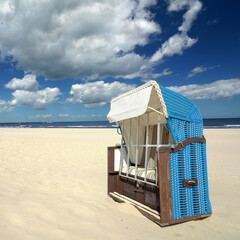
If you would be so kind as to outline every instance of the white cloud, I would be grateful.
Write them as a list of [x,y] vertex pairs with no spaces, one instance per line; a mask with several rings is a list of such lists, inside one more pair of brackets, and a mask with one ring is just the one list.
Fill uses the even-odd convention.
[[191,71],[188,75],[187,78],[189,78],[195,76],[197,74],[204,72],[208,70],[211,70],[220,66],[219,64],[218,66],[212,67],[204,67],[202,66],[196,67],[193,69]]
[[7,0],[1,0],[0,5],[0,18],[3,18],[3,16],[7,16],[10,12],[11,14],[11,9],[10,2]]
[[47,114],[43,115],[39,115],[29,116],[30,119],[48,119],[52,117],[52,115],[50,114]]
[[37,90],[39,86],[39,84],[37,80],[36,81],[36,76],[32,74],[27,74],[21,79],[14,78],[4,86],[8,88],[15,90],[12,94],[13,98],[10,102],[11,106],[12,105],[24,106],[37,109],[42,109],[46,108],[47,105],[54,103],[58,100],[58,96],[61,95],[59,88],[50,88],[48,87],[42,90]]
[[7,101],[1,100],[0,101],[0,113],[3,112],[10,112],[14,110],[14,107],[10,106],[9,103],[5,102]]
[[58,97],[61,93],[59,89],[57,88],[50,88],[48,87],[43,90],[33,91],[21,90],[17,90],[14,92],[12,94],[14,98],[13,99],[11,102],[12,105],[15,105],[24,106],[36,109],[42,109],[46,108],[47,105],[54,103],[58,100]]
[[131,79],[134,78],[138,77],[142,79],[143,82],[151,81],[146,79],[155,79],[160,77],[165,76],[172,74],[172,72],[167,68],[162,71],[163,72],[157,73],[153,73],[153,71],[149,69],[145,70],[144,68],[143,70],[133,74],[125,76],[125,78]]
[[191,71],[188,75],[187,78],[193,77],[194,76],[199,73],[207,71],[209,69],[206,67],[199,66],[201,67],[196,67],[193,69]]
[[68,114],[58,114],[59,117],[64,118],[71,116]]
[[154,15],[150,12],[149,7],[153,7],[157,4],[157,0],[93,0],[89,1],[67,0],[58,0],[44,1],[24,0],[18,1],[2,0],[0,16],[0,60],[10,59],[16,62],[18,66],[37,75],[42,75],[50,79],[60,79],[76,77],[87,79],[103,78],[109,76],[117,78],[121,77],[126,78],[145,77],[147,72],[151,72],[156,64],[161,62],[164,57],[182,54],[184,50],[191,47],[198,40],[188,37],[187,33],[202,7],[201,1],[196,0],[168,0],[168,12],[186,10],[183,19],[182,25],[178,28],[179,32],[170,37],[152,57],[148,58],[135,52],[136,46],[146,46],[150,41],[152,35],[161,33],[161,27],[154,19]]
[[151,73],[142,75],[142,78],[145,78],[141,81],[143,82],[147,82],[152,80],[156,80],[156,79],[164,76],[171,75],[172,73],[172,71],[171,71],[167,68],[165,69],[160,73]]
[[233,78],[235,79],[220,80],[207,84],[195,84],[179,86],[174,86],[168,87],[168,88],[181,94],[191,99],[214,99],[212,100],[219,98],[230,98],[236,95],[240,95],[240,79],[238,78]]
[[183,20],[182,25],[177,29],[181,32],[172,36],[166,41],[165,41],[159,49],[153,55],[150,60],[150,62],[155,63],[153,62],[163,61],[163,58],[167,56],[167,57],[172,56],[176,54],[181,55],[185,49],[189,48],[194,45],[197,41],[197,39],[190,38],[187,34],[191,27],[193,22],[196,18],[198,14],[202,7],[202,3],[200,1],[196,0],[168,0],[169,5],[168,7],[168,11],[170,12],[175,11],[179,11],[187,8],[187,12],[183,15]]
[[153,77],[156,78],[164,76],[170,75],[173,73],[167,68],[165,69],[160,73],[153,74]]
[[137,72],[146,61],[145,57],[133,52],[136,46],[145,46],[149,41],[150,35],[162,32],[159,25],[153,21],[151,12],[147,8],[156,5],[157,0],[141,0],[137,1],[133,0],[94,0],[90,1],[68,0],[34,1],[36,0],[21,0],[21,2],[17,1],[4,1],[5,10],[0,12],[0,48],[2,61],[7,56],[13,57],[12,60],[17,62],[18,66],[31,71],[37,75],[43,75],[48,78],[53,79],[61,79],[79,76],[87,78],[95,78],[109,76],[124,76]]
[[91,119],[92,120],[98,118],[106,118],[106,115],[98,115],[94,114],[88,115],[76,115],[62,114],[58,114],[58,116],[62,118],[77,119],[87,120]]
[[168,9],[169,12],[175,11],[179,11],[184,9],[188,9],[186,13],[183,16],[183,22],[181,26],[179,27],[179,31],[184,32],[182,33],[187,33],[190,29],[194,20],[196,19],[197,15],[200,11],[202,8],[202,3],[198,0],[169,0],[169,4],[170,2]]
[[172,56],[176,54],[181,55],[185,49],[189,48],[197,42],[197,39],[195,39],[191,38],[184,34],[179,34],[179,33],[172,36],[166,41],[162,44],[161,48],[157,51],[155,53],[152,57],[150,61],[153,62],[162,61],[165,56]]
[[112,83],[104,83],[104,81],[96,81],[98,82],[93,82],[82,84],[78,84],[72,85],[72,87],[70,93],[70,94],[74,96],[70,98],[66,101],[74,103],[80,103],[84,105],[86,107],[90,108],[98,106],[102,106],[110,102],[112,98],[113,98],[121,94],[131,90],[137,86],[133,84],[129,85],[124,83],[121,83],[116,81]]
[[38,89],[39,85],[36,79],[36,76],[32,74],[27,74],[21,79],[14,78],[9,82],[6,85],[5,83],[5,87],[10,89],[17,90],[24,90],[33,91]]

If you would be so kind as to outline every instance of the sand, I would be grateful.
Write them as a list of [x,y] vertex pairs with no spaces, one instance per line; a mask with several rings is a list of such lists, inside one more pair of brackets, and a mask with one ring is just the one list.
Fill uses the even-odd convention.
[[210,196],[213,212],[212,217],[199,221],[194,221],[165,228],[160,227],[141,215],[134,207],[128,204],[120,204],[115,202],[107,196],[107,146],[115,145],[115,143],[120,142],[120,138],[115,129],[0,129],[0,240],[13,240],[44,239],[48,240],[97,239],[186,239],[240,239],[240,159],[239,155],[240,141],[240,130],[217,129],[204,131],[207,142],[207,152]]

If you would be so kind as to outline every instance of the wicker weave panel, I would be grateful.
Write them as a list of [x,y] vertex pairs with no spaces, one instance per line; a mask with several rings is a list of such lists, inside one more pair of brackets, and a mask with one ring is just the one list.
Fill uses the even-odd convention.
[[[174,153],[170,153],[170,160],[171,182],[172,205],[173,219],[179,219],[185,217],[193,216],[197,214],[205,214],[211,212],[211,205],[210,205],[208,189],[207,172],[206,160],[205,143],[192,143],[184,148]],[[189,180],[192,179],[198,179],[198,186],[184,187],[183,186],[182,180]]]

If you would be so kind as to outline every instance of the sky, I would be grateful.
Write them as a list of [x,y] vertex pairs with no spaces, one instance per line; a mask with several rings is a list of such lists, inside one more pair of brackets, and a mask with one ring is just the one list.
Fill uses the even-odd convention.
[[155,80],[161,85],[184,95],[193,101],[198,107],[204,118],[235,118],[240,117],[240,33],[239,29],[240,17],[240,1],[234,0],[122,0],[67,0],[0,0],[0,122],[66,121],[105,121],[110,108],[110,99],[139,86],[150,80]]

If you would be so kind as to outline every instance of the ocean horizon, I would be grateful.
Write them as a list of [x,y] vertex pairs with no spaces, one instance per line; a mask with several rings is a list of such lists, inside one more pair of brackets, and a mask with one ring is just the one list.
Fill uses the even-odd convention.
[[[51,122],[43,121],[41,122],[6,122],[0,123],[0,128],[78,128],[117,128],[117,127],[116,123],[110,123],[107,121],[79,121],[57,122]],[[219,128],[227,128],[225,129],[234,128],[240,128],[240,118],[206,118],[208,119],[203,119],[203,121],[204,129]]]

